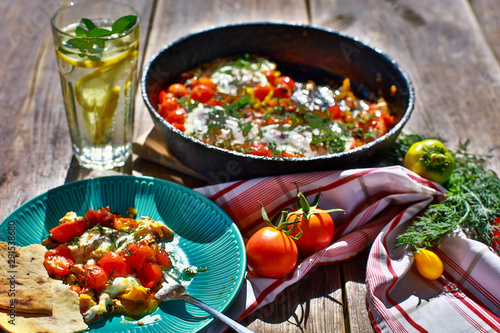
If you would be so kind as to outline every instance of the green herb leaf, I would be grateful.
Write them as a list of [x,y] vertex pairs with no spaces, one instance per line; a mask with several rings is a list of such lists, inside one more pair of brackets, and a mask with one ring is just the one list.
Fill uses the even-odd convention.
[[134,26],[137,21],[137,17],[135,16],[126,16],[119,18],[112,26],[112,32],[113,34],[120,33],[127,31],[129,29]]
[[85,18],[82,18],[82,19],[79,26],[83,28],[84,27],[85,27],[87,31],[91,31],[95,29],[96,29],[96,27],[94,23],[89,19]]
[[95,28],[97,29],[90,30],[88,36],[91,37],[101,37],[108,36],[112,34],[109,30],[101,28]]
[[[97,38],[82,39],[76,38],[68,40],[65,44],[65,47],[77,49],[79,50],[79,54],[82,58],[86,55],[90,60],[97,61],[101,60],[102,54],[105,49],[105,40],[96,37],[104,37],[123,32],[131,28],[137,21],[137,16],[123,16],[113,23],[111,31],[107,29],[97,27],[90,19],[82,18],[79,25],[75,30],[75,35],[78,37],[95,37]],[[64,52],[60,46],[59,50],[65,54],[69,54],[69,52],[65,50]]]
[[[461,144],[455,152],[451,152],[456,162],[456,167],[450,178],[445,199],[442,203],[430,206],[423,216],[418,217],[411,227],[404,233],[398,236],[396,246],[404,245],[414,250],[435,246],[448,234],[459,228],[471,238],[477,240],[493,247],[500,251],[498,245],[494,243],[493,234],[497,218],[500,214],[500,180],[496,173],[486,167],[489,156],[478,156],[467,151],[469,140]],[[408,144],[402,143],[403,153]],[[422,141],[412,137],[410,140]],[[408,140],[403,135],[403,140]]]

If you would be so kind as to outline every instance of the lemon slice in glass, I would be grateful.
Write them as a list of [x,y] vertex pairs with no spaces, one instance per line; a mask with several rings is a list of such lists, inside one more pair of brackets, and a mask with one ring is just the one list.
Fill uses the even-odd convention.
[[108,51],[104,52],[100,60],[93,60],[87,59],[85,60],[75,53],[64,53],[57,49],[56,48],[56,53],[59,58],[63,61],[73,66],[83,68],[95,68],[110,67],[120,62],[128,57],[133,53],[136,52],[136,47],[131,47],[126,51],[117,55],[116,56],[116,52]]
[[113,119],[118,103],[121,90],[120,86],[116,84],[117,80],[123,75],[122,72],[130,65],[126,63],[135,58],[136,51],[125,58],[121,58],[120,62],[114,61],[114,66],[108,66],[102,67],[83,77],[75,84],[75,97],[77,101],[81,106],[83,110],[83,117],[87,126],[94,137],[93,144],[104,144],[105,135],[109,128]]

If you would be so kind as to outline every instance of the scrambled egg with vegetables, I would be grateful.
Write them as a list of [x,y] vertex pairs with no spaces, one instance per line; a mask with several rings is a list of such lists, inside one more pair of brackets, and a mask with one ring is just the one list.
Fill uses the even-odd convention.
[[111,212],[110,207],[102,207],[97,210],[88,210],[83,218],[72,211],[61,217],[59,225],[50,230],[50,236],[41,243],[50,249],[45,254],[44,265],[52,278],[64,280],[79,296],[81,312],[86,323],[92,322],[107,315],[119,313],[132,318],[139,318],[155,311],[160,302],[154,296],[164,282],[163,272],[171,267],[170,255],[159,243],[172,241],[174,232],[162,222],[146,217],[136,219],[136,211],[130,207],[126,217]]

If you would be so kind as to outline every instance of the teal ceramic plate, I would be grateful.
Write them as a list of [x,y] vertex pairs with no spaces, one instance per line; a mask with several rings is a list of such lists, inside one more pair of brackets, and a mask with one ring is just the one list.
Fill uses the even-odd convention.
[[[39,243],[48,235],[48,230],[57,225],[59,219],[69,211],[73,211],[82,217],[87,210],[109,205],[113,211],[125,214],[127,207],[135,207],[139,216],[149,216],[153,219],[163,221],[177,233],[172,246],[182,262],[198,267],[206,267],[206,271],[195,276],[187,288],[187,292],[216,309],[223,312],[228,308],[236,296],[243,282],[246,264],[245,246],[241,235],[236,226],[222,210],[207,198],[183,186],[162,180],[146,177],[122,176],[113,176],[72,182],[51,190],[23,204],[0,224],[0,240],[7,242],[9,227],[15,226],[16,245],[23,246]],[[204,330],[213,323],[215,319],[202,310],[181,301],[176,300],[162,303],[156,312],[142,319],[143,325],[127,320],[119,315],[91,326],[93,332],[198,332]]]

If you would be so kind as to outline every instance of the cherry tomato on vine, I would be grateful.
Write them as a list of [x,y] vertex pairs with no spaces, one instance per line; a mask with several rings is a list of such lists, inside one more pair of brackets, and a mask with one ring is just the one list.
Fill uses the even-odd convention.
[[296,230],[291,233],[292,237],[299,233],[298,227],[302,231],[302,235],[299,239],[294,240],[297,246],[300,257],[307,257],[322,249],[326,248],[331,242],[333,238],[335,228],[333,219],[329,213],[314,213],[307,219],[302,215],[291,215],[288,220],[291,221],[297,220]]
[[297,247],[293,239],[282,231],[270,226],[261,229],[251,236],[246,245],[248,269],[254,274],[261,277],[274,278],[278,279],[283,277],[292,271],[297,263],[298,255]]
[[296,221],[295,226],[290,233],[293,238],[297,246],[300,257],[307,257],[322,249],[327,247],[331,242],[333,238],[335,228],[333,219],[330,214],[332,212],[344,211],[341,209],[334,209],[324,210],[318,207],[320,196],[320,190],[310,205],[305,196],[300,191],[297,195],[297,209],[288,214],[287,219],[290,222]]

